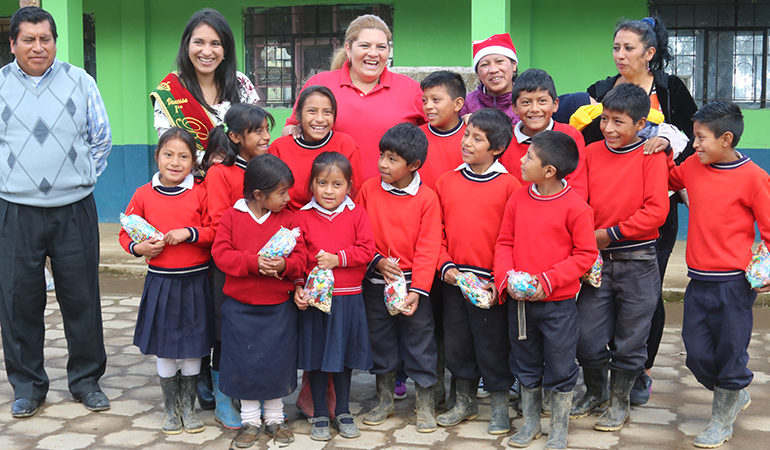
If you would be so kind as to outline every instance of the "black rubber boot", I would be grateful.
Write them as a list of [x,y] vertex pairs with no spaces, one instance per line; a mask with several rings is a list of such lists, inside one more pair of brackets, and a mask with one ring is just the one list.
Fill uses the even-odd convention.
[[541,416],[542,390],[540,386],[531,389],[521,386],[520,391],[521,404],[524,423],[519,431],[508,440],[508,446],[523,448],[529,446],[533,440],[540,438],[542,436],[540,420]]
[[550,426],[546,448],[559,449],[563,449],[567,447],[567,440],[569,416],[573,391],[565,392],[545,391],[551,393]]
[[177,374],[171,377],[159,377],[163,396],[165,417],[162,426],[163,433],[173,435],[181,433],[183,428],[178,406],[179,392],[179,378]]
[[448,427],[456,425],[465,420],[474,420],[478,415],[478,408],[476,398],[476,392],[478,384],[477,380],[465,379],[456,378],[456,399],[454,407],[445,413],[440,415],[436,419],[437,423],[443,427]]
[[739,391],[731,390],[726,390],[715,386],[712,405],[712,416],[710,422],[705,430],[694,439],[694,446],[701,448],[715,448],[720,446],[732,437],[733,431],[733,424],[739,412],[747,408],[751,402],[748,392],[744,389]]
[[636,375],[616,370],[611,370],[610,393],[610,404],[608,408],[600,417],[594,425],[594,429],[601,431],[619,431],[630,418],[630,391],[636,378]]
[[554,392],[549,390],[544,390],[542,396],[543,394],[542,401],[542,410],[541,414],[545,417],[550,417],[551,413],[551,407],[552,399]]
[[395,371],[381,375],[376,375],[376,387],[378,400],[378,404],[370,411],[366,414],[362,420],[363,424],[375,426],[384,423],[387,418],[393,416],[395,412],[394,398],[394,394],[396,375]]
[[490,391],[490,401],[491,413],[488,428],[488,434],[495,435],[505,434],[510,431],[509,400],[510,395],[508,390],[504,391]]
[[598,368],[583,368],[584,383],[586,387],[586,391],[583,396],[573,403],[572,408],[569,416],[574,419],[586,417],[596,409],[606,408],[609,398],[608,368],[605,366]]
[[202,432],[205,427],[203,423],[198,417],[195,408],[196,389],[198,380],[198,375],[186,376],[179,376],[179,384],[180,388],[179,392],[179,405],[184,431],[188,433],[195,433]]
[[434,387],[423,387],[416,383],[415,382],[416,394],[416,400],[415,407],[417,420],[416,421],[416,427],[418,432],[423,433],[428,433],[436,431],[437,425],[435,417],[434,396]]
[[202,410],[213,410],[216,405],[213,389],[210,362],[210,356],[207,356],[201,359],[201,369],[198,380],[197,387],[197,394],[198,402]]

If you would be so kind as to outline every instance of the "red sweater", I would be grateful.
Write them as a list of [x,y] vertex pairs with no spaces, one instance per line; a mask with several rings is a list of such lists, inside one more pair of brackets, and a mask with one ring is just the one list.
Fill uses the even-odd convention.
[[360,189],[362,172],[360,156],[358,147],[350,136],[341,132],[331,132],[325,139],[317,143],[308,143],[300,140],[296,140],[290,135],[281,137],[272,142],[269,148],[269,152],[283,160],[292,170],[295,182],[289,193],[291,198],[288,208],[292,211],[297,211],[311,200],[312,196],[309,185],[310,176],[313,160],[321,153],[327,151],[335,151],[340,153],[350,160],[352,168],[353,195]]
[[664,152],[645,156],[642,149],[645,140],[619,149],[610,149],[602,139],[586,147],[586,159],[588,178],[588,202],[594,210],[596,229],[607,229],[612,242],[606,250],[617,250],[628,251],[652,246],[659,235],[658,228],[665,222],[669,207],[667,189],[668,179],[667,158]]
[[[166,245],[158,256],[149,260],[150,270],[161,273],[176,273],[185,272],[180,270],[166,271],[158,269],[183,269],[198,268],[205,269],[210,259],[210,247],[214,239],[214,231],[210,226],[208,215],[206,211],[206,189],[196,182],[191,189],[175,189],[157,190],[153,188],[150,182],[136,189],[126,209],[126,214],[135,214],[142,217],[149,223],[164,234],[174,229],[187,228],[191,231],[192,235],[188,241],[175,245]],[[137,256],[133,251],[134,243],[128,234],[121,228],[119,235],[120,244],[126,251]],[[176,196],[171,192],[179,192]]]
[[714,281],[741,279],[752,255],[751,247],[754,241],[755,233],[754,223],[757,223],[762,239],[768,244],[770,237],[770,179],[767,173],[744,155],[736,162],[702,165],[695,154],[689,157],[679,166],[671,166],[669,183],[670,189],[679,190],[686,187],[689,198],[689,217],[686,256],[689,277],[696,279]]
[[291,229],[300,226],[295,214],[287,210],[271,214],[263,224],[258,224],[249,213],[240,211],[234,208],[230,208],[222,215],[212,249],[212,254],[216,264],[226,275],[224,294],[246,304],[261,305],[279,304],[290,299],[294,284],[301,284],[301,279],[305,269],[306,253],[304,242],[301,236],[297,240],[297,246],[286,259],[286,268],[280,279],[259,274],[258,261],[258,252],[271,237],[282,227]]
[[580,289],[579,278],[592,266],[598,255],[594,233],[592,210],[578,194],[569,186],[552,196],[542,196],[536,193],[533,186],[515,191],[506,207],[495,248],[494,275],[502,300],[507,296],[507,272],[513,269],[536,276],[546,295],[545,301],[556,301],[574,297]]
[[384,190],[379,178],[371,178],[364,183],[355,202],[365,208],[371,220],[375,239],[377,253],[371,264],[372,268],[383,257],[399,258],[399,265],[408,280],[412,279],[410,290],[422,295],[428,296],[434,278],[441,244],[441,214],[438,200],[433,190],[422,185],[415,196],[394,194]]
[[457,127],[447,132],[442,132],[431,127],[429,123],[419,126],[425,134],[428,140],[428,151],[426,160],[419,170],[420,175],[422,182],[433,190],[437,180],[445,173],[453,170],[463,163],[461,147],[462,147],[462,139],[466,128],[464,122],[460,120]]
[[[585,200],[588,196],[584,138],[581,133],[572,126],[554,121],[552,130],[566,133],[574,139],[577,145],[579,153],[579,160],[577,168],[571,173],[564,177],[577,193]],[[510,145],[499,159],[509,172],[517,178],[521,182],[523,186],[528,186],[531,184],[522,180],[521,169],[521,158],[525,155],[528,150],[531,140],[527,139],[526,141],[519,143],[514,133],[514,136]]]
[[[506,205],[513,192],[521,187],[520,182],[510,174],[493,173],[486,176],[481,176],[463,169],[443,174],[436,183],[436,190],[442,210],[443,228],[442,246],[438,264],[442,279],[447,270],[454,267],[462,271],[472,271],[485,280],[491,279],[493,270],[495,242],[500,230],[500,225]],[[473,220],[483,216],[484,220]]]
[[208,213],[211,218],[211,225],[216,231],[220,218],[225,210],[233,206],[237,200],[243,198],[243,194],[244,174],[246,166],[246,161],[238,155],[234,164],[230,166],[219,164],[214,164],[207,172],[205,178],[205,186],[207,190],[208,202]]
[[306,274],[318,264],[315,256],[321,250],[338,255],[341,264],[333,269],[334,279],[334,295],[351,295],[361,293],[361,284],[368,266],[375,253],[375,243],[372,228],[367,214],[363,207],[358,206],[351,210],[346,207],[343,211],[334,215],[327,215],[314,208],[299,211],[297,215],[300,226],[304,233],[304,238],[307,251]]

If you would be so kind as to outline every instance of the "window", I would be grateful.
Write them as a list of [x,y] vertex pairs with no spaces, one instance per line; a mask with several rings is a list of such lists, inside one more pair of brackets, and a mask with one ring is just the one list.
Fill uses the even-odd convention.
[[10,49],[10,45],[8,45],[10,36],[10,18],[6,17],[7,18],[0,18],[0,67],[4,66],[9,63],[13,61],[14,57]]
[[717,100],[729,100],[737,102],[743,107],[764,108],[769,98],[768,89],[770,74],[768,67],[768,32],[770,25],[770,0],[676,1],[659,0],[650,2],[650,13],[659,16],[669,29],[670,43],[673,56],[669,69],[685,82],[698,105]]
[[279,7],[267,8],[261,7],[247,8],[244,14],[245,27],[246,69],[266,106],[293,106],[299,91],[309,77],[319,72],[328,70],[334,49],[343,45],[345,31],[350,21],[362,14],[377,14],[392,28],[392,5],[371,4],[367,5],[334,5]]

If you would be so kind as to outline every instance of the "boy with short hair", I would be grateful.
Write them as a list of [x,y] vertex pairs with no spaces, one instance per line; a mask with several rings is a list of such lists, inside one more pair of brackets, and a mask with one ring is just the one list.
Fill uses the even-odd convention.
[[[471,115],[463,136],[461,147],[454,151],[461,155],[463,163],[453,171],[443,174],[436,183],[436,191],[441,206],[444,232],[438,265],[442,279],[443,322],[446,363],[456,382],[456,403],[452,409],[437,417],[437,424],[447,427],[477,417],[476,388],[479,376],[483,377],[486,390],[491,393],[491,415],[487,431],[494,435],[507,433],[510,429],[508,409],[510,387],[514,380],[508,362],[510,347],[508,342],[507,303],[493,305],[490,309],[481,309],[466,300],[457,285],[457,277],[462,272],[475,273],[497,299],[497,294],[492,276],[494,257],[494,247],[507,200],[522,185],[498,161],[513,137],[509,118],[499,110],[484,107]],[[482,221],[471,219],[484,217]]]
[[422,181],[433,189],[438,178],[446,172],[454,169],[463,162],[459,150],[465,127],[464,122],[457,113],[463,108],[466,91],[463,79],[458,73],[442,70],[429,74],[420,84],[423,94],[423,111],[429,122],[420,126],[428,140],[428,155],[420,171]]
[[[647,356],[645,347],[661,281],[657,265],[655,244],[659,228],[665,221],[668,209],[666,156],[661,153],[645,156],[642,150],[646,140],[636,135],[644,127],[650,106],[649,96],[643,89],[632,84],[621,84],[613,89],[604,97],[600,126],[605,139],[591,144],[585,149],[588,178],[588,202],[594,210],[596,242],[604,261],[601,286],[597,288],[585,282],[581,288],[578,305],[580,334],[577,355],[584,372],[584,379],[587,390],[584,396],[573,405],[572,416],[576,418],[586,416],[609,399],[610,405],[593,427],[601,431],[615,431],[622,428],[630,415],[629,394],[635,379],[643,370]],[[608,366],[611,372],[610,393],[606,391]]]
[[522,157],[526,154],[531,142],[532,137],[545,130],[553,130],[566,133],[575,140],[580,156],[577,168],[567,176],[567,180],[574,190],[585,199],[587,198],[587,186],[585,162],[584,139],[581,133],[572,126],[554,121],[552,116],[558,109],[559,103],[553,78],[546,71],[539,69],[528,69],[518,76],[514,85],[512,93],[513,108],[520,120],[514,127],[514,138],[500,161],[505,167],[525,185],[527,184],[521,177],[520,167]]
[[[417,170],[426,159],[428,142],[424,134],[415,124],[401,123],[388,130],[380,140],[379,177],[367,180],[360,189],[356,202],[365,208],[371,220],[377,251],[363,283],[363,290],[372,350],[373,372],[376,376],[378,403],[362,420],[366,425],[378,425],[394,414],[394,392],[396,372],[400,365],[399,340],[403,343],[404,368],[408,376],[414,380],[416,389],[417,432],[431,432],[437,430],[431,389],[436,382],[437,349],[434,334],[434,321],[429,292],[434,276],[441,244],[441,215],[436,193],[422,184]],[[408,302],[411,306],[411,311],[391,316],[384,303],[384,285],[404,273],[408,286]]]
[[[745,277],[744,271],[752,257],[751,247],[755,236],[755,221],[764,242],[770,240],[770,176],[746,156],[735,150],[743,130],[743,117],[739,106],[729,102],[714,102],[703,106],[693,117],[695,154],[687,158],[680,166],[670,165],[669,188],[676,190],[686,188],[689,196],[689,219],[686,258],[690,280],[685,295],[682,335],[687,352],[686,365],[701,384],[713,392],[712,416],[709,426],[693,440],[696,447],[711,448],[720,446],[732,436],[732,426],[738,413],[751,403],[746,389],[754,376],[746,365],[749,358],[747,351],[752,331],[752,307],[756,297]],[[770,292],[769,284],[756,291]]]
[[[578,336],[578,321],[575,297],[580,288],[579,278],[591,267],[598,255],[595,239],[592,210],[564,178],[577,167],[579,159],[577,145],[571,137],[561,132],[546,130],[534,136],[525,156],[521,160],[521,175],[530,185],[514,193],[507,204],[495,250],[494,274],[501,301],[509,297],[512,303],[508,308],[508,323],[512,366],[521,383],[521,402],[524,424],[508,442],[508,446],[525,447],[541,436],[540,420],[542,391],[551,392],[551,428],[546,448],[565,448],[572,394],[578,372],[575,358]],[[511,269],[528,273],[537,279],[537,291],[530,299],[519,298],[508,287],[508,273]],[[519,316],[518,301],[530,300],[525,303],[525,317]],[[519,326],[526,328],[526,339],[519,339]]]

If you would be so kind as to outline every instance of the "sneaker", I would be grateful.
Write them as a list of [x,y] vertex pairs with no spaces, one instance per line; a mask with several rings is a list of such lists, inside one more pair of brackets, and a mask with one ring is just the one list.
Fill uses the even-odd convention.
[[485,388],[484,384],[483,379],[480,379],[477,390],[476,397],[477,399],[481,399],[489,397],[491,395]]
[[395,385],[394,394],[394,398],[397,400],[401,400],[406,398],[407,394],[407,388],[405,382],[400,381],[396,381]]
[[634,406],[638,406],[646,404],[650,398],[652,381],[645,371],[635,379],[634,384],[630,392],[630,404]]

